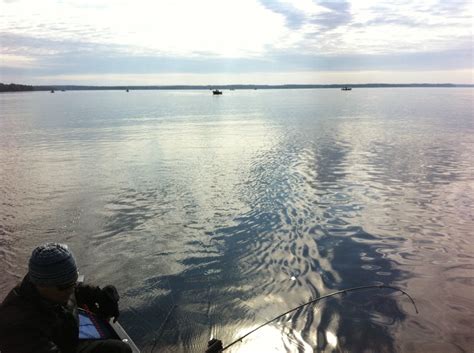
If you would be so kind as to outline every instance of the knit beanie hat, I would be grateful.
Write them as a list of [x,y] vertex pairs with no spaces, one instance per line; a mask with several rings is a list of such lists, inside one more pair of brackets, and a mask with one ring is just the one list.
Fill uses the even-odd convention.
[[73,283],[77,280],[78,276],[77,268],[73,254],[69,250],[67,245],[56,243],[48,243],[35,248],[33,251],[29,261],[29,277],[31,282],[38,285],[47,286],[52,286],[63,285]]

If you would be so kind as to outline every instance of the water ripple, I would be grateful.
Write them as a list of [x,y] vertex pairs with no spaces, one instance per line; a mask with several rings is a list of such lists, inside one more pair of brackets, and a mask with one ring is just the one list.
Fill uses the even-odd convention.
[[363,284],[397,285],[414,296],[422,314],[415,317],[407,298],[388,292],[353,293],[298,310],[231,348],[233,352],[273,350],[279,352],[328,352],[465,351],[472,346],[473,279],[474,259],[470,237],[474,223],[474,162],[471,90],[360,90],[344,95],[335,90],[236,91],[214,100],[205,92],[135,92],[124,97],[123,92],[77,92],[66,95],[2,95],[0,144],[0,263],[2,270],[0,292],[5,293],[24,272],[28,255],[35,244],[51,240],[68,242],[75,252],[81,270],[91,282],[114,283],[122,293],[122,322],[144,352],[203,352],[208,338],[215,335],[228,343],[248,330],[305,301],[340,289]]

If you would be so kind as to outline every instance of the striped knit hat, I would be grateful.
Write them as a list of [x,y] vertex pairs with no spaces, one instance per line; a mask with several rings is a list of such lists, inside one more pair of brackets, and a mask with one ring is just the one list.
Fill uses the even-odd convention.
[[44,286],[52,286],[63,285],[73,283],[77,280],[78,276],[76,263],[73,255],[65,244],[53,243],[47,243],[36,248],[33,251],[29,261],[29,277],[32,283]]

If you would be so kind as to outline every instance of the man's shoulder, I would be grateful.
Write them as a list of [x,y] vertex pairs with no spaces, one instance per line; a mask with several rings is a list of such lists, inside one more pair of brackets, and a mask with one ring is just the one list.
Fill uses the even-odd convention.
[[0,312],[4,313],[6,309],[7,310],[12,310],[10,309],[18,304],[21,300],[21,298],[18,291],[19,287],[17,286],[11,290],[0,304]]
[[27,323],[33,321],[38,321],[40,316],[39,310],[35,305],[24,297],[19,294],[18,287],[13,288],[0,305],[0,327],[8,326],[12,326],[18,324]]

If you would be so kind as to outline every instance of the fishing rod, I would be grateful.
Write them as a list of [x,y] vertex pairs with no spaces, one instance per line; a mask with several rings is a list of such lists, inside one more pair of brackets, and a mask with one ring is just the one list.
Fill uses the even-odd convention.
[[263,327],[283,317],[288,314],[306,306],[315,303],[319,301],[339,294],[344,294],[350,292],[371,289],[391,289],[400,292],[408,297],[412,303],[417,314],[419,313],[415,302],[411,296],[406,292],[396,287],[389,286],[385,285],[365,285],[367,286],[362,286],[345,289],[328,294],[317,298],[307,302],[285,312],[255,328],[223,348],[222,351],[227,349],[237,343],[241,341],[248,336]]

